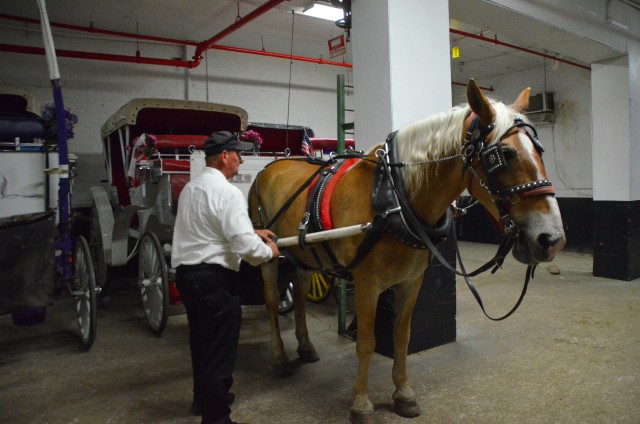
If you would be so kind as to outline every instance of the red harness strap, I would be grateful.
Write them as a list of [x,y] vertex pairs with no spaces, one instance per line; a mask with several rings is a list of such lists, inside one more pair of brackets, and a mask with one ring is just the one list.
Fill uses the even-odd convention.
[[[323,192],[322,197],[320,200],[320,207],[321,225],[324,230],[328,230],[333,228],[330,214],[331,206],[331,201],[334,189],[341,180],[342,177],[348,173],[351,169],[359,160],[359,158],[351,158],[346,160],[344,164],[338,168],[336,172],[328,182]],[[308,192],[308,196],[312,194],[319,177],[316,177],[309,187]]]

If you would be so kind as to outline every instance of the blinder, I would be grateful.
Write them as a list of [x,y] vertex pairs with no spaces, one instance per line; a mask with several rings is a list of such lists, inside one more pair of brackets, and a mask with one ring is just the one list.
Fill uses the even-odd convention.
[[500,140],[496,144],[482,152],[481,155],[483,166],[488,175],[492,175],[507,167],[506,159],[502,150]]

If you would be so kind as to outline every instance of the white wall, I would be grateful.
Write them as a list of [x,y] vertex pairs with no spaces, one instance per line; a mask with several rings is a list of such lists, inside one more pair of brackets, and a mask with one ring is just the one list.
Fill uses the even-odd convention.
[[[350,73],[348,68],[281,59],[209,49],[206,58],[198,68],[190,70],[172,67],[64,58],[58,58],[65,106],[78,116],[74,139],[70,140],[70,152],[79,155],[79,176],[75,180],[73,206],[86,206],[90,199],[88,188],[98,183],[103,174],[100,127],[118,108],[133,98],[144,97],[201,100],[239,106],[247,110],[250,122],[302,125],[312,128],[318,137],[336,138],[336,75]],[[52,100],[52,93],[44,56],[0,52],[0,83],[26,89],[34,93],[42,104]],[[136,55],[136,42],[117,39],[97,40],[86,36],[70,37],[54,33],[54,42],[57,49],[61,49],[130,55]],[[168,59],[177,57],[191,59],[194,49],[181,46],[141,43],[139,48],[142,56]],[[42,46],[42,39],[39,32],[0,28],[2,43],[32,46]],[[326,41],[318,40],[313,47],[307,39],[296,43],[293,55],[307,56],[303,52],[326,48]]]
[[[593,197],[593,176],[591,160],[592,153],[591,138],[591,71],[560,63],[555,69],[549,62],[546,67],[546,91],[554,92],[556,115],[555,123],[538,123],[534,124],[545,150],[543,157],[547,173],[553,184],[558,197]],[[533,70],[500,76],[487,81],[478,81],[481,86],[493,86],[494,92],[486,91],[483,94],[506,103],[512,103],[523,88],[531,87],[531,94],[536,94],[545,90],[545,70],[541,59],[541,67]],[[453,86],[453,104],[466,103],[465,87]]]

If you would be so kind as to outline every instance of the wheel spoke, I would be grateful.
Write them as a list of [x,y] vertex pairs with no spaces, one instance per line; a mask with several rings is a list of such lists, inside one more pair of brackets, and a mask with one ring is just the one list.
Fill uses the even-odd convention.
[[159,241],[156,236],[151,233],[146,233],[143,237],[141,245],[139,261],[139,276],[141,296],[144,310],[147,321],[152,330],[160,335],[166,325],[167,314],[166,307],[168,300],[168,287],[167,289],[168,279],[164,256]]

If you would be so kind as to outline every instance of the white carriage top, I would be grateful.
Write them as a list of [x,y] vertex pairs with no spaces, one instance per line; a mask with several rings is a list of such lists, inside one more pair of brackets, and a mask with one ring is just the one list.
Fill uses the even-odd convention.
[[[148,98],[136,98],[125,104],[107,120],[101,128],[101,137],[104,138],[123,127],[141,125],[141,112],[145,110],[154,110],[155,120],[148,117],[143,125],[149,124],[153,126],[162,121],[160,126],[167,125],[167,112],[175,115],[173,121],[180,122],[179,126],[189,126],[188,115],[202,115],[229,116],[236,116],[239,120],[239,129],[246,128],[248,121],[248,114],[243,108],[236,106],[199,101],[170,99]],[[155,132],[151,129],[142,128],[142,132]]]

